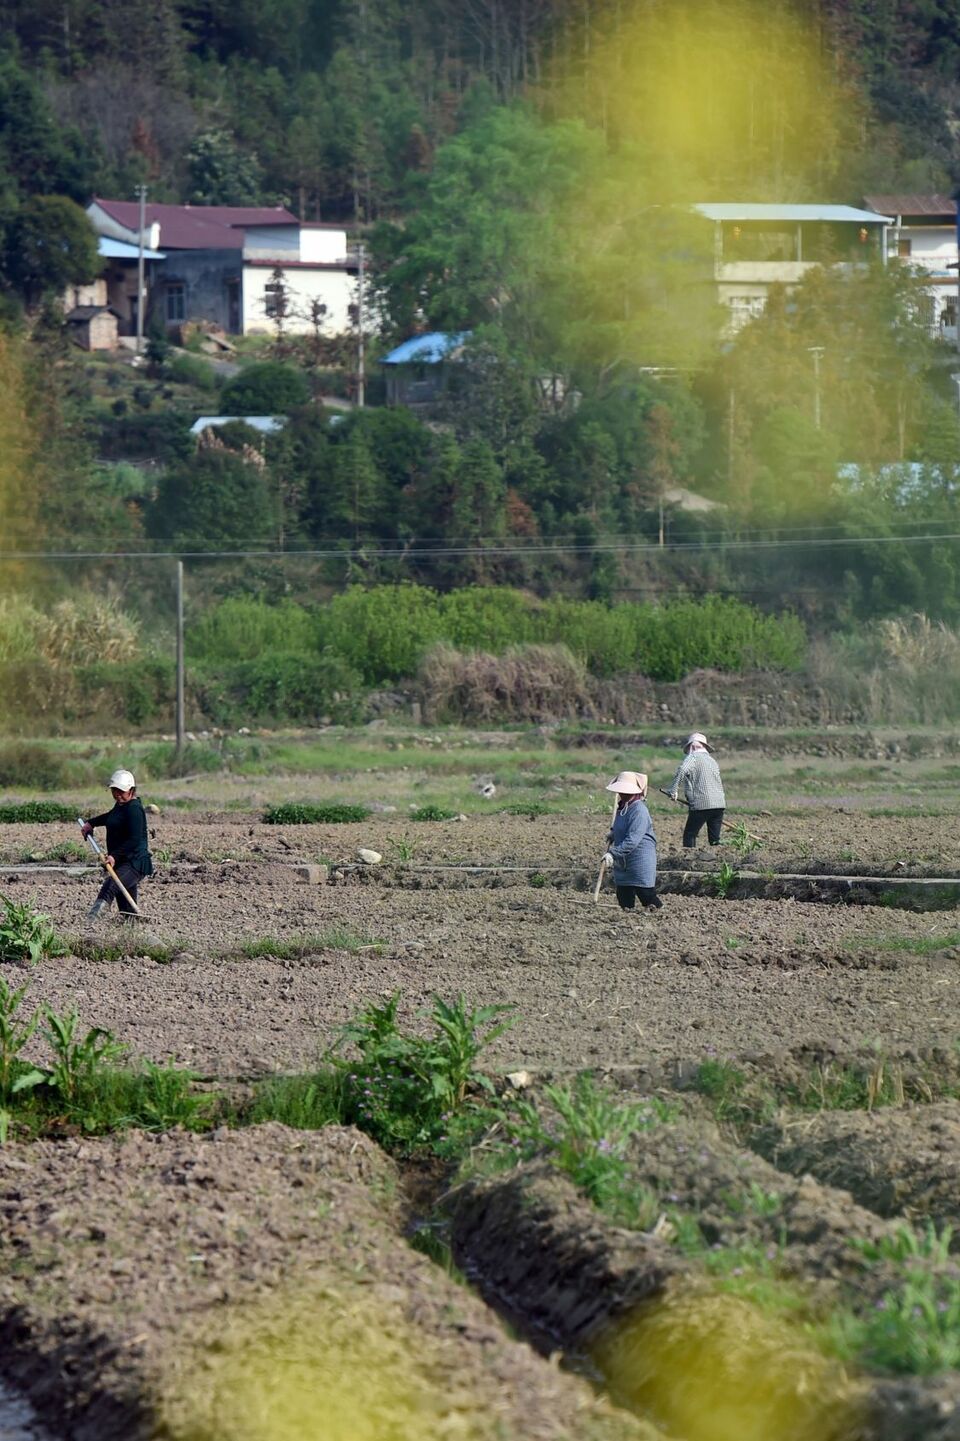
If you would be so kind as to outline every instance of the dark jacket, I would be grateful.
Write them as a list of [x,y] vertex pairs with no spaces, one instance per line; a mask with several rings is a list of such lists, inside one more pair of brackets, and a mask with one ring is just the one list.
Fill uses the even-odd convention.
[[149,851],[147,821],[145,811],[139,798],[133,797],[128,803],[114,805],[110,811],[90,820],[89,824],[94,827],[102,825],[106,827],[106,852],[113,856],[116,862],[127,862],[143,877],[153,874],[152,860]]

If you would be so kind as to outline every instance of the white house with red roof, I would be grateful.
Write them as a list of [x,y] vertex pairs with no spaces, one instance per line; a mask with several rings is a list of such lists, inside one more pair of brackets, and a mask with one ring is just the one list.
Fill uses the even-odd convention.
[[[326,307],[323,325],[326,334],[342,334],[350,328],[350,308],[355,299],[357,260],[348,253],[347,232],[343,227],[302,223],[285,208],[146,204],[144,245],[164,258],[151,267],[148,312],[170,329],[192,320],[210,322],[235,335],[272,331],[277,308],[278,269],[286,301],[285,330],[292,333],[312,331],[314,302]],[[86,210],[98,235],[135,246],[139,244],[139,203],[95,198]],[[136,262],[130,274],[115,282],[108,301],[120,318],[121,333],[136,332]]]

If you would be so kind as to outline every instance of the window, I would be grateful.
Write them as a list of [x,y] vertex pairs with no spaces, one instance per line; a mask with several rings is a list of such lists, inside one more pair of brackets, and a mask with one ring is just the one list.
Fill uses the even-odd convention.
[[168,282],[165,289],[166,319],[168,323],[180,322],[186,319],[185,286],[182,282]]
[[279,317],[284,318],[287,313],[287,290],[284,281],[272,281],[265,284],[264,291],[264,309],[267,317],[273,319]]
[[910,258],[912,251],[912,240],[901,235],[898,239],[898,249],[897,253],[899,258]]

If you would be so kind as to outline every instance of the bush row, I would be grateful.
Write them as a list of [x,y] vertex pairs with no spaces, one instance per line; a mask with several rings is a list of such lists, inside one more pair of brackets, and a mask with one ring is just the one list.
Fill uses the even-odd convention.
[[425,655],[439,643],[464,651],[480,650],[496,655],[521,645],[562,645],[593,674],[604,677],[635,670],[656,680],[677,681],[696,668],[736,671],[749,668],[800,669],[807,639],[801,622],[794,615],[769,616],[735,599],[709,596],[702,600],[680,599],[661,604],[607,604],[558,598],[542,601],[508,588],[468,587],[442,595],[416,584],[349,589],[312,612],[289,601],[277,606],[241,597],[225,601],[190,630],[190,654],[197,660],[223,663],[259,652],[309,653],[323,649],[337,657],[368,685],[389,683],[415,674]]

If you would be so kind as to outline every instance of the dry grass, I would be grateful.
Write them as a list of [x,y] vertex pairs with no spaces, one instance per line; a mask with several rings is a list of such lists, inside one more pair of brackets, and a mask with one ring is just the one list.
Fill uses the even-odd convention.
[[81,593],[58,602],[47,611],[41,610],[25,599],[10,596],[0,600],[0,663],[42,660],[58,669],[97,663],[127,662],[136,655],[139,642],[137,621],[121,610],[115,599],[88,593]]
[[425,718],[431,723],[442,721],[484,723],[516,720],[539,722],[595,715],[586,671],[566,647],[557,645],[532,645],[509,648],[503,655],[460,651],[441,645],[431,650],[421,663],[418,678]]

